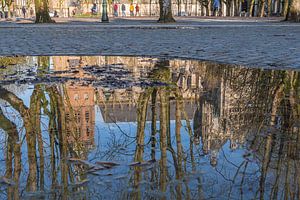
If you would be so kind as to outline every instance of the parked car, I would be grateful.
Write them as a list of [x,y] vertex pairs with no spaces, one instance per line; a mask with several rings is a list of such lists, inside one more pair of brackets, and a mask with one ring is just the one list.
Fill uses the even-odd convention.
[[58,13],[55,9],[55,11],[50,11],[49,13],[50,17],[59,17]]
[[182,12],[178,12],[177,15],[178,16],[188,16],[188,14],[184,11],[180,11]]

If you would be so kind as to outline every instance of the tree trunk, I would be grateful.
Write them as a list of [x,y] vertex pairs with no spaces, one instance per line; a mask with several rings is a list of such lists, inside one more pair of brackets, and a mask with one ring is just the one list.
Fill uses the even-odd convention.
[[300,22],[300,1],[298,0],[292,0],[289,11],[287,18],[287,19],[291,21]]
[[152,124],[151,122],[151,159],[155,160],[155,152],[156,136],[156,131],[157,133],[156,124],[156,107],[156,103],[157,89],[154,89],[151,96],[151,111],[152,115],[151,120]]
[[148,102],[152,91],[147,91],[144,93],[140,95],[142,96],[139,97],[137,109],[137,124],[138,122],[137,129],[136,140],[137,142],[134,161],[139,161],[140,163],[143,159],[144,145],[145,129],[147,117]]
[[35,0],[35,5],[36,19],[35,23],[54,23],[55,21],[50,18],[48,4],[48,0]]
[[260,200],[263,200],[265,195],[265,191],[266,179],[269,166],[272,153],[272,137],[270,134],[267,138],[264,151],[264,155],[262,163],[261,173],[260,182],[259,180],[260,190]]
[[230,14],[231,8],[231,2],[228,2],[227,0],[226,5],[226,16],[231,16],[231,12]]
[[[136,147],[134,159],[135,162],[142,162],[143,160],[145,141],[144,143],[145,137],[145,129],[147,117],[148,102],[150,97],[150,94],[153,92],[150,90],[146,90],[145,92],[140,95],[137,105],[137,124],[136,143]],[[135,166],[134,169],[134,173],[133,186],[135,190],[130,197],[130,198],[134,200],[141,199],[142,193],[141,195],[140,183],[142,179],[142,168],[139,166]]]
[[[167,115],[166,110],[167,112],[166,103],[166,95],[164,91],[164,89],[163,89],[159,91],[160,101],[160,148],[161,152],[160,169],[160,191],[164,193],[167,189]],[[161,198],[164,199],[166,198]]]
[[282,84],[276,89],[274,98],[272,103],[271,116],[271,124],[273,127],[276,123],[276,117],[278,110],[278,108],[282,99],[281,99],[284,88],[284,85]]
[[177,4],[178,8],[177,6],[177,13],[178,11],[177,15],[180,16],[181,16],[181,0],[177,0]]
[[[21,156],[18,131],[15,124],[5,117],[0,107],[0,128],[4,130],[7,134],[8,135],[7,140],[7,144],[6,165],[6,169],[5,174],[6,178],[13,178],[16,184],[16,186],[7,188],[7,199],[13,199],[18,200],[19,198],[19,180],[21,169]],[[14,167],[12,165],[14,159]],[[14,168],[14,173],[13,174],[13,170]]]
[[149,5],[149,16],[152,16],[152,0],[150,0]]
[[239,0],[234,0],[234,11],[233,15],[235,16],[239,16]]
[[175,20],[172,15],[171,2],[171,0],[159,0],[160,12],[160,17],[158,21],[160,23],[166,23],[175,22]]
[[268,0],[267,3],[268,1],[268,17],[272,16],[271,15],[272,9],[272,0]]
[[5,5],[5,1],[3,0],[1,0],[1,9],[2,7],[1,11],[4,12]]
[[201,16],[205,16],[204,14],[205,12],[204,11],[205,5],[204,7],[201,3]]
[[251,0],[250,2],[249,15],[251,17],[253,17],[253,12],[255,1],[256,0]]
[[[177,149],[177,159],[178,163],[177,164],[176,175],[176,179],[180,180],[181,179],[183,175],[182,168],[182,162],[183,152],[181,138],[180,132],[181,126],[181,101],[178,97],[176,100],[175,120],[175,130]],[[177,200],[182,199],[181,192],[182,194],[182,188],[181,184],[179,184],[175,187],[177,194]],[[177,92],[179,92],[178,90]]]
[[12,18],[13,16],[12,10],[13,12],[12,3],[12,2],[11,0],[8,6],[8,18]]
[[212,14],[211,10],[212,6],[211,3],[212,5],[212,1],[207,1],[206,6],[206,16],[211,16]]
[[284,0],[284,4],[282,12],[282,16],[285,16],[286,17],[288,12],[289,2],[289,0]]
[[[65,135],[66,131],[66,111],[65,104],[63,97],[56,88],[53,92],[53,93],[56,103],[58,109],[56,113],[58,138],[59,144],[60,155],[61,155],[60,159],[61,177],[61,184],[64,191],[68,191],[69,177],[69,166],[65,158],[70,155],[69,154],[68,147],[67,135]],[[64,193],[61,199],[67,199],[66,195],[67,195],[68,192],[64,192]],[[65,92],[64,90],[64,94],[65,96]]]
[[50,141],[51,156],[50,160],[51,166],[51,177],[52,175],[51,189],[54,189],[56,182],[57,179],[56,174],[56,164],[55,145],[55,138],[57,129],[56,120],[56,111],[57,107],[56,102],[54,98],[53,92],[53,88],[49,88],[48,91],[50,98],[50,111],[48,115],[49,119],[49,124],[48,129]]
[[259,17],[260,15],[260,17],[264,17],[264,12],[265,4],[265,0],[261,0],[260,9]]

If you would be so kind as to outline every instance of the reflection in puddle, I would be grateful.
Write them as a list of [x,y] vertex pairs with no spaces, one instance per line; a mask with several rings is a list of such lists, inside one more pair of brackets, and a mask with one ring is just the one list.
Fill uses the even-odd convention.
[[241,68],[196,61],[170,60],[136,57],[82,57],[71,56],[67,57],[32,57],[0,58],[0,140],[2,144],[0,149],[1,187],[1,198],[20,199],[106,199],[110,197],[117,199],[255,199],[261,198],[282,199],[299,199],[300,181],[299,81],[299,72]]

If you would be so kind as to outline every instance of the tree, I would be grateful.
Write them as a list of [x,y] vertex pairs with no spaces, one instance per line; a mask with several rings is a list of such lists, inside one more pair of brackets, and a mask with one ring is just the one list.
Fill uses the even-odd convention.
[[51,19],[50,14],[49,16],[48,0],[35,0],[35,5],[36,19],[35,23],[54,23],[55,21]]
[[286,19],[291,21],[300,22],[300,1],[298,0],[292,0],[291,4],[289,8],[289,11],[286,17]]
[[160,12],[160,17],[158,21],[158,22],[162,23],[166,23],[175,22],[175,20],[172,15],[172,11],[171,4],[172,6],[171,0],[159,0]]
[[7,12],[8,17],[7,15],[8,18],[12,17],[13,3],[13,1],[11,0],[2,0],[2,9],[4,12],[4,8],[7,7],[8,9],[8,14]]
[[[202,10],[203,8],[204,6],[205,10],[205,15],[207,16],[210,16],[210,9],[209,9],[211,5],[211,1],[209,0],[198,0],[198,1],[202,7]],[[204,11],[203,9],[202,12],[202,16]]]

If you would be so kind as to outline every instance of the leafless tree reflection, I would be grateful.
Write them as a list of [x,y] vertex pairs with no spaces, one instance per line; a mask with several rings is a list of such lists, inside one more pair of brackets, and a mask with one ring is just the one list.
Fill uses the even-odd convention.
[[[36,84],[30,88],[26,97],[19,95],[6,86],[0,86],[0,127],[5,143],[3,159],[5,164],[5,169],[0,180],[5,191],[0,197],[11,199],[33,198],[50,199],[101,199],[113,195],[118,198],[127,199],[300,199],[300,180],[299,79],[298,72],[242,68],[195,61],[109,57],[39,57],[37,61],[37,76],[42,77],[48,75],[52,61],[62,77],[71,73],[75,74],[73,78],[60,84]],[[93,66],[95,71],[108,65],[120,69],[125,68],[137,81],[141,77],[154,85],[142,87],[134,86],[127,88],[110,88],[96,87],[86,81],[87,72],[82,69],[86,66]],[[116,76],[123,77],[118,71]]]

